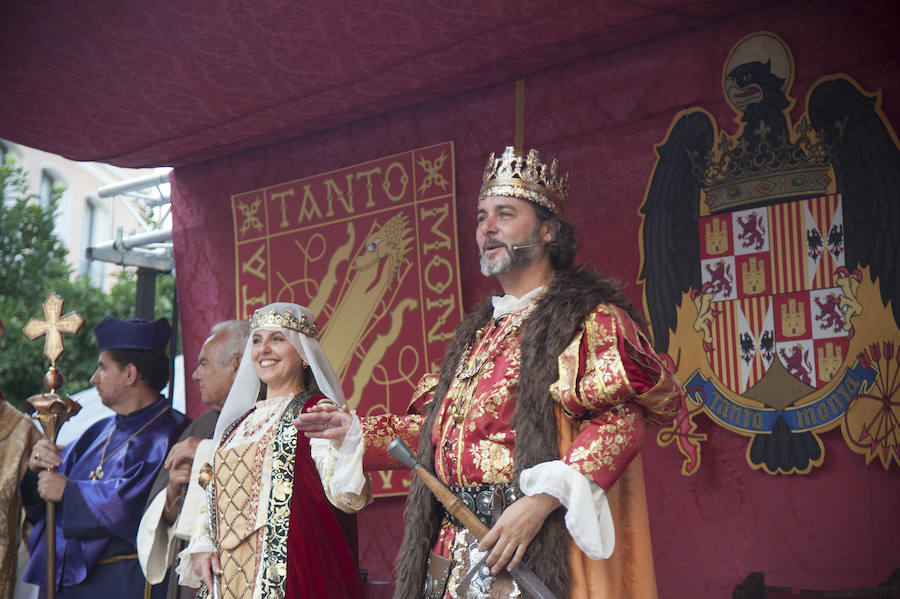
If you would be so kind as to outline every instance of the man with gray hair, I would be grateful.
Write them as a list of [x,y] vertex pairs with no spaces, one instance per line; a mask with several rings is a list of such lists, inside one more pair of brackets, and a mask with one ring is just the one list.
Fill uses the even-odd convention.
[[211,408],[188,426],[177,443],[172,447],[152,488],[149,501],[140,525],[137,540],[139,561],[147,579],[152,584],[162,583],[169,571],[167,599],[192,598],[196,589],[178,586],[173,562],[182,540],[190,538],[190,527],[203,492],[196,483],[196,477],[190,475],[203,464],[194,465],[194,458],[201,444],[209,443],[215,428],[216,422],[234,380],[249,334],[248,321],[230,320],[215,324],[202,346],[192,378],[198,382],[202,402]]

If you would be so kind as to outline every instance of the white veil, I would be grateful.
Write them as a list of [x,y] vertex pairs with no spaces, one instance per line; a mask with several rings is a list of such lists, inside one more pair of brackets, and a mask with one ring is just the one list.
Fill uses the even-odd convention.
[[[280,330],[302,358],[309,364],[321,392],[336,403],[339,407],[343,407],[346,402],[340,383],[321,347],[315,339],[294,329],[276,325],[271,319],[262,318],[262,325],[252,328],[233,384],[217,421],[213,438],[213,447],[217,447],[229,425],[253,407],[259,394],[260,380],[252,362],[252,332],[259,329]],[[315,322],[312,313],[305,307],[293,303],[277,302],[258,309],[253,316],[261,314],[304,320],[311,325]]]

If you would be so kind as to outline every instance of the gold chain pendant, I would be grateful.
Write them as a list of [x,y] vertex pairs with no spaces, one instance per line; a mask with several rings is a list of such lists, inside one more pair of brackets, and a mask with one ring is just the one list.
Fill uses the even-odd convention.
[[102,468],[102,464],[99,464],[94,470],[90,472],[89,477],[92,481],[94,481],[102,479],[104,474]]

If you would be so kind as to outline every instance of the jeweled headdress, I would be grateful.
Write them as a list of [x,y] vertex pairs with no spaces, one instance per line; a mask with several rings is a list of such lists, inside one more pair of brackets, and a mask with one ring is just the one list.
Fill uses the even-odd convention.
[[265,307],[255,311],[249,321],[251,330],[266,326],[276,326],[294,330],[311,338],[315,338],[317,334],[317,327],[315,322],[302,313],[295,315],[293,310],[289,309],[278,311],[269,307]]
[[561,178],[558,174],[558,162],[555,158],[549,165],[541,162],[539,151],[532,149],[524,157],[517,154],[513,146],[507,146],[502,154],[498,159],[491,153],[484,173],[482,187],[478,197],[478,201],[493,195],[500,196],[514,197],[539,204],[555,215],[562,214],[568,192],[568,173]]
[[[313,373],[318,390],[340,407],[346,405],[346,399],[336,374],[315,337],[317,330],[313,315],[308,308],[294,303],[276,302],[256,310],[249,320],[251,331],[266,326],[285,328],[284,335],[300,356],[309,366]],[[232,423],[253,407],[259,395],[260,381],[253,359],[254,340],[252,334],[246,343],[241,361],[233,383],[216,424],[213,438],[216,447]]]

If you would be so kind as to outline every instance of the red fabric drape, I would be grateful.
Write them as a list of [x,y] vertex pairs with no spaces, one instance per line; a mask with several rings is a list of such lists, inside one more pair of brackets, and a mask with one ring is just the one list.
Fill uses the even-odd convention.
[[[298,435],[294,469],[293,492],[290,507],[290,524],[288,536],[286,594],[286,599],[361,599],[362,592],[357,563],[345,531],[324,494],[319,476],[311,456],[309,441],[304,435]],[[322,397],[315,397],[306,402],[308,406],[318,401]]]

